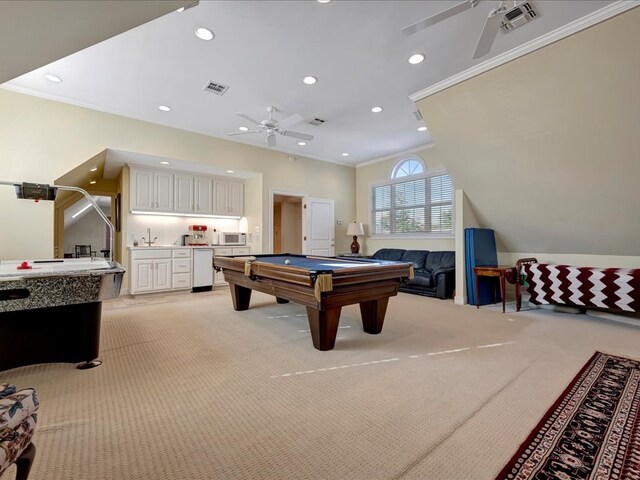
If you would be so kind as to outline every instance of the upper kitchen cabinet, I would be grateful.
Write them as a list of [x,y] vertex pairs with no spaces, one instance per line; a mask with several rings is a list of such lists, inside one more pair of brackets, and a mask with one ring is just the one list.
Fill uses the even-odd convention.
[[194,180],[195,184],[194,205],[194,213],[203,214],[213,214],[213,178],[209,177],[195,177]]
[[179,172],[156,171],[142,167],[130,166],[130,211],[153,211],[169,214],[189,214],[206,215],[243,216],[244,198],[244,183],[240,181],[219,177],[192,174],[183,171]]
[[174,193],[175,191],[174,200],[175,200],[174,207],[174,212],[189,213],[194,212],[194,178],[192,175],[182,174],[175,174],[174,179]]
[[174,177],[173,173],[134,168],[131,168],[130,195],[130,210],[136,210],[170,212],[174,210]]
[[213,182],[214,188],[214,214],[224,215],[243,216],[244,185],[242,182],[220,178],[215,178]]

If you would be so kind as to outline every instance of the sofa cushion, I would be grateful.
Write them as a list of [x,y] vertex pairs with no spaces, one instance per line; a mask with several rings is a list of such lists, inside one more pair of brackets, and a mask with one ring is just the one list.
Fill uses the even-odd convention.
[[423,270],[425,266],[425,262],[429,253],[428,251],[424,250],[406,250],[402,256],[400,261],[407,262],[412,262],[414,269]]
[[377,251],[371,258],[375,259],[394,261],[401,261],[403,253],[407,250],[403,249],[384,248]]
[[430,251],[425,263],[425,270],[430,272],[436,268],[440,269],[449,268],[455,268],[455,251]]
[[424,287],[433,287],[432,279],[432,275],[423,274],[419,273],[415,273],[414,278],[408,282],[407,286]]

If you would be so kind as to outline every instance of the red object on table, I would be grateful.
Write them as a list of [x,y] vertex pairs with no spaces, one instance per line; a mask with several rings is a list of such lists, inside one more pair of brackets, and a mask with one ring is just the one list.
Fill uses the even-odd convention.
[[32,269],[32,266],[28,265],[28,263],[27,261],[23,261],[20,265],[17,266],[17,269]]

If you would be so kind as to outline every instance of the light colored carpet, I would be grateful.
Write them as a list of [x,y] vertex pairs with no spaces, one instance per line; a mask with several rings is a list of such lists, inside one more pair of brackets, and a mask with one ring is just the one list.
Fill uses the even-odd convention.
[[69,364],[36,365],[0,372],[0,380],[36,388],[41,401],[35,438],[37,450],[31,480],[196,479],[492,479],[571,379],[596,350],[636,358],[640,357],[640,327],[588,316],[537,310],[501,313],[500,307],[455,306],[452,302],[405,294],[391,298],[382,334],[370,336],[362,331],[357,305],[344,308],[335,349],[324,353],[313,349],[304,308],[296,304],[276,305],[274,298],[254,292],[249,311],[233,312],[229,290],[138,300],[120,299],[104,303],[101,346],[102,366],[81,372]]

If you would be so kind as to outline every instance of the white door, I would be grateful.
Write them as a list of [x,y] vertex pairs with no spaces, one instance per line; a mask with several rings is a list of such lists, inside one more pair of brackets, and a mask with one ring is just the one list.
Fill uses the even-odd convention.
[[330,199],[325,199],[305,197],[303,204],[303,253],[308,255],[329,256],[335,256],[334,200]]

